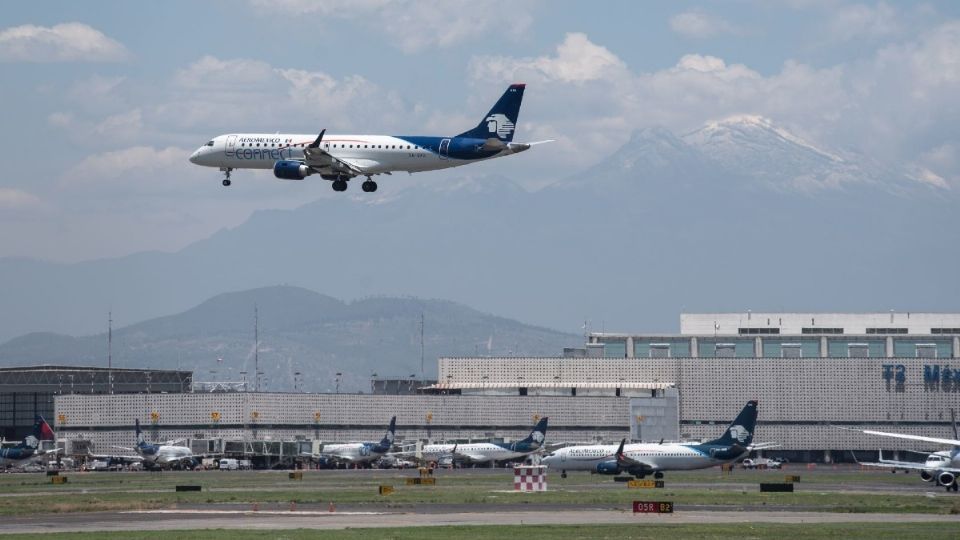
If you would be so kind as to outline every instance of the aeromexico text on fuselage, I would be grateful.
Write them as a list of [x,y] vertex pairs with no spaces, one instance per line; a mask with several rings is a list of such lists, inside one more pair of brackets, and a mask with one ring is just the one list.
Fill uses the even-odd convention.
[[[324,150],[338,157],[354,160],[370,160],[378,162],[364,171],[375,175],[395,170],[413,172],[442,169],[464,164],[457,161],[469,162],[488,159],[502,152],[504,148],[484,149],[486,139],[460,137],[412,136],[344,135],[329,134],[325,136],[321,146]],[[279,135],[227,135],[223,152],[224,160],[220,165],[237,169],[273,169],[277,161],[299,161],[305,159],[304,150],[317,136],[306,134]],[[323,178],[330,179],[338,176],[323,174]]]

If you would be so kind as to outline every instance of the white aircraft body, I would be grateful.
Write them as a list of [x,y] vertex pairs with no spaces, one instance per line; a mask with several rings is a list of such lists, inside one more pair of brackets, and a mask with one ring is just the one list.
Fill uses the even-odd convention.
[[319,453],[311,454],[304,454],[316,461],[333,465],[343,463],[348,465],[373,462],[389,452],[395,439],[396,415],[391,420],[385,436],[379,443],[369,442],[356,442],[324,445]]
[[[865,465],[905,471],[916,470],[920,472],[921,479],[926,482],[935,481],[936,485],[945,487],[947,491],[957,492],[960,488],[958,480],[960,476],[960,436],[954,417],[954,439],[950,439],[868,430],[854,430],[866,434],[926,442],[935,444],[952,446],[951,449],[928,453],[924,463],[890,460],[885,460],[880,452],[880,461],[875,463],[861,463]],[[951,416],[955,416],[952,409]]]
[[484,463],[516,459],[534,453],[542,447],[547,429],[548,418],[544,417],[538,421],[528,436],[523,440],[510,443],[494,443],[490,442],[445,444],[433,444],[425,445],[421,451],[421,459],[424,461],[441,463],[447,460],[457,460],[475,463]]
[[[701,444],[668,443],[664,444],[636,443],[627,445],[625,439],[618,445],[597,445],[571,446],[558,449],[541,459],[541,463],[552,469],[559,469],[564,476],[567,471],[589,471],[594,473],[615,475],[625,473],[641,478],[649,474],[661,479],[664,471],[701,469],[735,461],[745,456],[757,446],[751,446],[757,415],[757,401],[749,401],[737,417],[720,438]],[[762,447],[769,448],[769,444]]]
[[375,192],[378,187],[372,176],[401,171],[411,173],[443,169],[514,154],[524,151],[534,145],[552,141],[512,143],[525,85],[515,84],[510,86],[490,111],[475,128],[455,136],[334,135],[323,130],[318,134],[292,134],[236,133],[217,136],[195,151],[189,159],[193,164],[218,168],[226,174],[222,182],[225,187],[231,185],[230,172],[237,169],[272,169],[277,178],[285,180],[302,180],[314,174],[332,182],[334,191],[345,191],[349,180],[358,176],[367,177],[361,186],[364,192]]
[[111,462],[127,463],[141,461],[145,467],[153,469],[192,468],[197,465],[197,458],[189,447],[174,444],[179,441],[171,441],[161,444],[154,444],[146,442],[138,419],[135,423],[136,446],[132,448],[117,447],[120,449],[136,453],[136,456],[122,455],[99,455],[91,454],[89,458]]

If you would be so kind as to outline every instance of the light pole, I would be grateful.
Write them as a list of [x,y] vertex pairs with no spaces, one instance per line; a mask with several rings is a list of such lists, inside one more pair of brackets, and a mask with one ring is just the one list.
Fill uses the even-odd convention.
[[335,382],[336,386],[336,393],[339,394],[341,378],[342,374],[341,372],[336,372],[336,378]]

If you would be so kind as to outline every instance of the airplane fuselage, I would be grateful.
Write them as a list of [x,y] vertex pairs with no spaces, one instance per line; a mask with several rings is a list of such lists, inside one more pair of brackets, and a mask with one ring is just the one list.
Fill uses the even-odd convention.
[[520,451],[513,449],[508,445],[499,445],[494,443],[484,442],[482,443],[450,444],[437,444],[425,445],[422,449],[422,458],[427,461],[436,461],[453,456],[454,459],[465,459],[475,463],[483,463],[493,461],[501,461],[519,458],[528,455],[538,448],[533,448],[526,451]]
[[385,448],[383,452],[379,451],[376,444],[359,442],[357,443],[349,443],[325,445],[318,456],[328,456],[332,459],[353,463],[364,463],[373,461],[385,454],[389,447]]
[[[500,149],[484,149],[485,140],[461,137],[362,135],[344,135],[326,134],[320,146],[324,151],[337,158],[357,165],[370,175],[394,172],[421,172],[449,168],[526,150],[528,145],[509,143]],[[314,141],[316,134],[263,134],[249,133],[220,135],[193,153],[189,161],[198,165],[228,169],[273,169],[278,161],[300,161],[305,159],[304,149]]]
[[[732,461],[744,456],[747,452],[732,455],[721,453],[720,457],[711,454],[710,448],[704,445],[666,444],[651,444],[639,443],[624,446],[624,453],[627,457],[648,464],[652,471],[689,470],[708,468]],[[569,471],[611,472],[616,461],[617,445],[591,445],[587,446],[573,446],[559,449],[544,457],[540,462],[551,468]],[[606,465],[611,470],[603,470]]]

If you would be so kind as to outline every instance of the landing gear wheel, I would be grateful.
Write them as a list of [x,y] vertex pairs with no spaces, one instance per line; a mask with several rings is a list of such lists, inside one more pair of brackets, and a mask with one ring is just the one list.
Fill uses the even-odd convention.
[[229,187],[231,184],[230,176],[232,169],[233,168],[221,168],[220,170],[225,173],[225,176],[221,184],[225,187]]
[[654,477],[656,479],[662,479],[664,475],[662,472],[655,472]]
[[334,181],[332,185],[334,191],[341,192],[346,191],[347,187],[347,181],[340,179]]
[[225,187],[229,187],[231,184],[231,180],[229,179],[225,179],[222,181],[222,185]]
[[362,183],[361,187],[364,192],[376,192],[378,187],[377,183],[371,180],[368,180]]
[[561,474],[561,478],[567,478],[567,473],[566,471],[562,471]]

